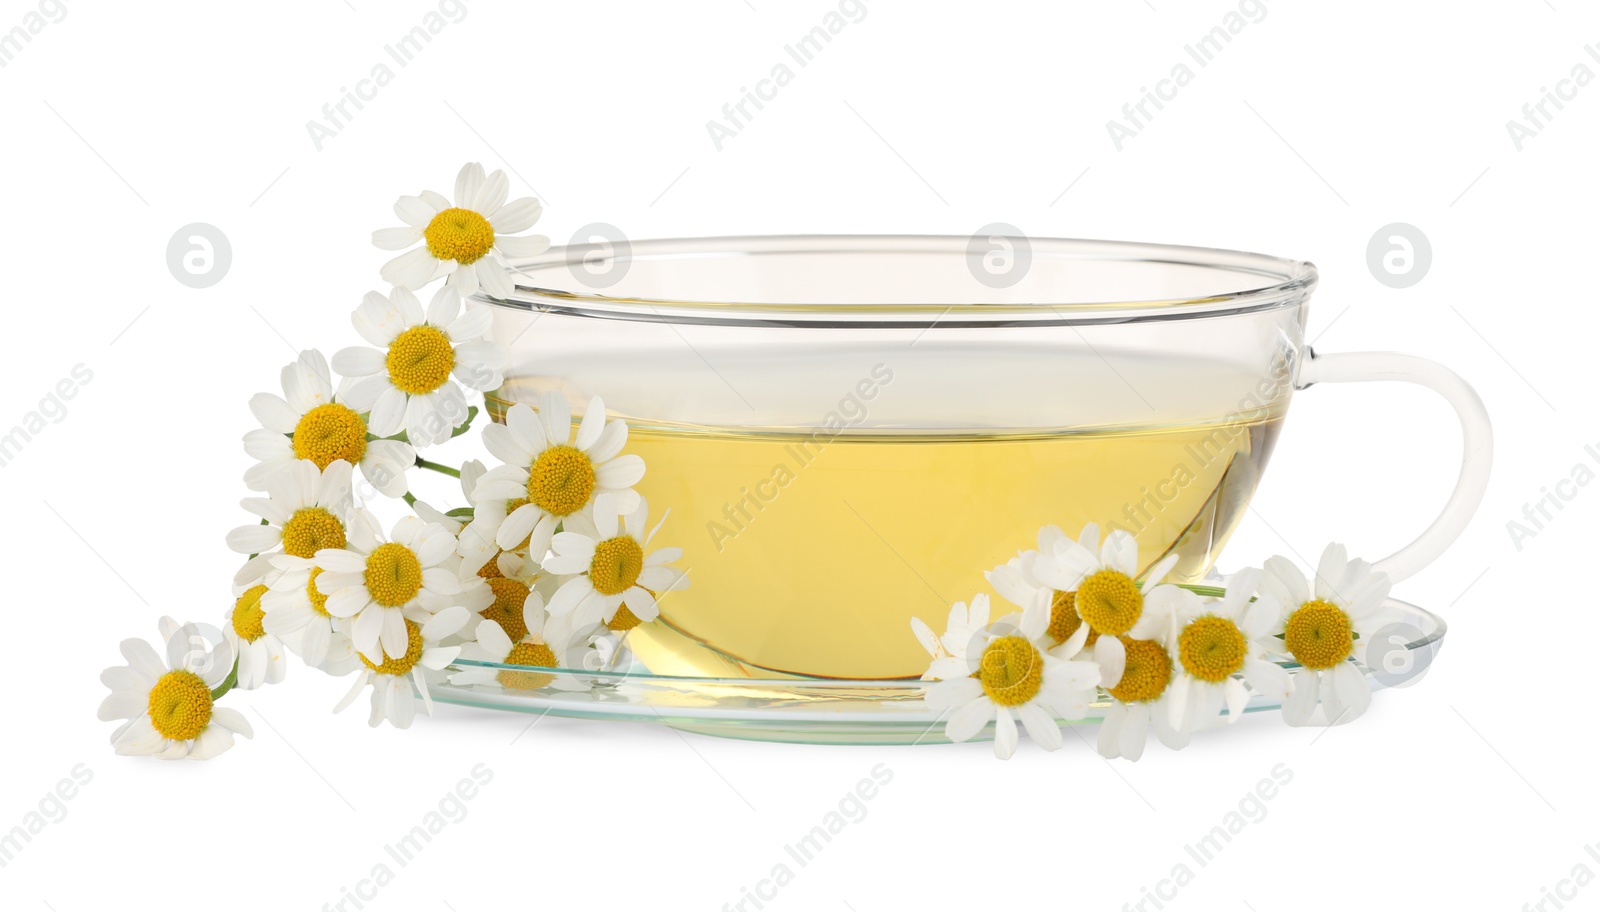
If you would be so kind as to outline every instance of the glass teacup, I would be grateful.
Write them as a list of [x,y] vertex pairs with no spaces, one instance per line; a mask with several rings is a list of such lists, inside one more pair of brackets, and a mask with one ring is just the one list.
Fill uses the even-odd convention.
[[1417,540],[1378,565],[1396,579],[1415,573],[1454,540],[1482,497],[1490,460],[1490,431],[1481,401],[1456,375],[1428,361],[1389,353],[1316,355],[1303,342],[1307,303],[1317,279],[1312,264],[1248,253],[1132,243],[1016,238],[798,236],[670,240],[564,247],[516,264],[517,294],[496,304],[496,335],[514,342],[505,387],[490,396],[491,412],[559,389],[580,415],[593,396],[630,425],[628,450],[644,456],[649,470],[637,488],[656,515],[672,510],[655,544],[682,546],[691,587],[661,595],[661,619],[630,632],[629,644],[656,674],[888,678],[920,675],[929,660],[908,629],[914,615],[940,629],[952,603],[988,589],[982,573],[1031,546],[1040,526],[1056,524],[1074,536],[1087,522],[1133,534],[1145,567],[1174,552],[1178,582],[1203,577],[1241,518],[1272,452],[1293,392],[1317,382],[1403,379],[1440,391],[1462,416],[1466,452],[1457,488],[1441,516]]

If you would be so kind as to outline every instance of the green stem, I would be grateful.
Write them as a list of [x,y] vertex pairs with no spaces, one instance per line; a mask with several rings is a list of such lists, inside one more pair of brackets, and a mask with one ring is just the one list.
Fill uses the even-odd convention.
[[402,497],[409,506],[414,506],[417,499],[408,491],[403,493]]
[[455,428],[452,432],[451,437],[453,438],[461,435],[467,432],[480,410],[475,406],[469,406],[467,416],[463,423]]
[[1181,588],[1186,589],[1199,595],[1213,597],[1223,597],[1226,593],[1226,589],[1222,587],[1194,584],[1176,584]]
[[[479,410],[476,406],[469,406],[467,415],[463,423],[453,429],[450,438],[454,438],[460,436],[468,431]],[[382,438],[377,437],[371,434],[367,434],[369,441],[383,439],[409,443],[409,437],[406,431],[402,430],[396,434]]]
[[456,478],[460,478],[460,470],[442,464],[429,461],[418,456],[416,459],[416,467],[423,468],[442,473]]
[[228,675],[211,694],[213,701],[218,699],[224,695],[237,684],[238,676],[238,660],[236,659]]

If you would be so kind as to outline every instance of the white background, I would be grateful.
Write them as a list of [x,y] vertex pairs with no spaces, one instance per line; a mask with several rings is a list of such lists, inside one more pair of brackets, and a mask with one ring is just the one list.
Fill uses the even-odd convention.
[[[876,0],[736,136],[715,149],[705,127],[834,7],[825,2],[472,4],[318,151],[305,125],[386,57],[383,49],[437,8],[424,2],[74,3],[0,69],[4,162],[0,236],[7,276],[0,428],[20,421],[78,363],[94,372],[65,412],[2,468],[6,660],[0,831],[15,826],[78,763],[94,778],[0,873],[6,909],[202,908],[321,909],[355,884],[478,763],[494,780],[368,907],[469,912],[514,904],[721,909],[757,883],[876,763],[894,780],[767,908],[889,910],[914,902],[966,908],[1035,900],[1118,910],[1186,862],[1194,875],[1170,907],[1257,910],[1401,906],[1520,909],[1594,858],[1593,645],[1599,633],[1591,573],[1599,490],[1584,489],[1519,551],[1505,526],[1596,448],[1592,267],[1600,88],[1588,86],[1518,151],[1505,125],[1588,56],[1600,15],[1573,0],[1500,0],[1486,4],[1276,1],[1119,152],[1105,129],[1234,6],[1222,2],[912,3]],[[1320,737],[1261,715],[1175,755],[1154,746],[1139,765],[1105,763],[1083,742],[997,764],[987,744],[906,749],[779,746],[682,736],[662,728],[522,717],[448,708],[408,732],[367,729],[363,710],[329,714],[346,683],[294,668],[284,686],[231,696],[258,731],[215,762],[175,764],[113,757],[95,711],[120,638],[154,635],[158,615],[219,619],[235,564],[222,535],[239,522],[248,395],[271,388],[297,345],[331,351],[357,341],[347,318],[387,255],[367,243],[398,194],[449,186],[466,159],[511,172],[514,194],[544,198],[543,231],[562,243],[587,222],[610,221],[632,237],[809,232],[967,233],[1001,220],[1034,235],[1122,238],[1241,248],[1316,260],[1323,274],[1309,331],[1320,351],[1400,349],[1451,364],[1479,388],[1496,421],[1496,474],[1479,516],[1454,549],[1395,593],[1449,617],[1447,646],[1420,686],[1379,696],[1368,718]],[[1446,497],[1459,451],[1453,417],[1423,390],[1322,386],[1299,397],[1269,474],[1222,564],[1229,569],[1280,551],[1314,555],[1330,537],[1375,558],[1410,540]],[[231,271],[208,290],[180,286],[164,262],[168,238],[191,221],[217,225],[233,244]],[[1366,245],[1379,226],[1412,223],[1432,239],[1432,270],[1411,289],[1386,288],[1367,270]],[[1294,777],[1222,854],[1203,867],[1184,852],[1279,763]],[[34,3],[4,0],[0,32],[22,22]]]

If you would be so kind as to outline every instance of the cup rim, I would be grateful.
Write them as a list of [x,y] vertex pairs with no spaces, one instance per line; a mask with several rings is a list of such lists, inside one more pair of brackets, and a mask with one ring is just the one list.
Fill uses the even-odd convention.
[[[1024,323],[1033,326],[1172,321],[1255,312],[1292,306],[1302,302],[1317,284],[1317,269],[1312,262],[1220,248],[1086,239],[1000,236],[1014,245],[1026,243],[1031,255],[1189,266],[1262,278],[1260,284],[1244,282],[1235,290],[1197,296],[1141,300],[921,303],[816,303],[795,301],[713,300],[613,295],[589,285],[572,269],[597,257],[635,260],[820,253],[924,253],[971,256],[975,235],[773,235],[670,238],[554,246],[539,256],[506,260],[515,290],[509,298],[497,299],[480,292],[475,300],[514,309],[639,322],[869,328],[873,327],[990,326]],[[533,272],[555,274],[562,265],[569,281],[553,288]]]

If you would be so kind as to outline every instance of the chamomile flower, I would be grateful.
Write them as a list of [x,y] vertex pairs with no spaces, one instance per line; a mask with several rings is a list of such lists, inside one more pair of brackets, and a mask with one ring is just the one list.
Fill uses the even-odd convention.
[[471,614],[465,607],[452,605],[422,622],[407,618],[402,620],[405,646],[379,662],[374,662],[362,654],[358,654],[362,667],[352,688],[333,710],[338,713],[351,704],[368,684],[372,685],[370,725],[376,727],[386,719],[396,728],[408,728],[414,718],[419,695],[426,715],[432,713],[432,703],[425,671],[441,671],[457,657],[461,647],[442,645],[442,640],[456,633],[470,620]]
[[486,471],[475,487],[475,519],[463,537],[470,537],[477,551],[491,540],[501,549],[521,551],[534,561],[541,561],[549,549],[557,524],[583,510],[603,495],[611,494],[615,510],[632,514],[640,502],[632,487],[644,476],[645,464],[637,454],[619,455],[627,440],[628,426],[620,419],[605,421],[605,406],[599,397],[592,399],[573,440],[570,409],[564,396],[552,390],[541,397],[538,414],[526,404],[516,404],[506,411],[505,424],[486,426],[482,435],[487,448],[505,464]]
[[262,426],[244,435],[245,452],[260,462],[245,473],[245,484],[252,490],[266,490],[270,479],[284,467],[298,460],[309,460],[322,470],[338,459],[359,467],[367,482],[387,497],[400,497],[406,490],[405,471],[415,465],[416,452],[408,442],[370,438],[365,412],[370,402],[353,408],[343,390],[335,392],[327,360],[316,350],[307,350],[280,372],[284,397],[259,392],[250,401],[250,409]]
[[1163,744],[1175,751],[1188,745],[1190,733],[1174,726],[1168,704],[1173,676],[1173,662],[1163,638],[1140,640],[1122,636],[1124,668],[1117,683],[1105,688],[1113,699],[1101,723],[1097,738],[1097,750],[1109,759],[1121,757],[1134,762],[1142,756],[1149,731],[1152,727]]
[[1124,638],[1148,640],[1166,627],[1174,609],[1183,600],[1184,590],[1161,582],[1177,563],[1178,555],[1170,554],[1155,563],[1144,575],[1143,584],[1134,581],[1140,564],[1137,543],[1129,533],[1114,529],[1101,542],[1098,524],[1086,524],[1075,542],[1054,526],[1039,531],[1039,551],[1023,555],[1014,571],[994,571],[995,585],[1019,590],[1031,581],[1047,588],[1050,601],[1049,636],[1054,643],[1066,642],[1083,624],[1090,628],[1086,642],[1102,672],[1102,685],[1113,686],[1119,680],[1125,664]]
[[491,311],[480,305],[469,306],[462,314],[462,303],[445,289],[434,296],[425,312],[413,292],[398,286],[387,296],[370,290],[351,318],[356,329],[373,347],[352,346],[334,353],[333,369],[351,379],[346,398],[358,409],[370,409],[368,423],[373,434],[384,438],[403,431],[415,446],[428,446],[449,440],[455,427],[467,417],[467,402],[461,386],[480,391],[498,388],[510,356],[504,347],[486,338],[492,323]]
[[911,621],[912,631],[934,662],[923,676],[922,680],[936,680],[941,670],[950,675],[959,674],[959,666],[951,664],[940,665],[940,660],[949,659],[961,660],[977,634],[988,627],[991,602],[987,594],[977,594],[969,607],[966,602],[958,601],[951,607],[943,636],[935,634],[929,625],[914,616]]
[[236,710],[216,706],[212,693],[225,680],[233,666],[232,650],[224,643],[211,650],[195,648],[199,629],[190,624],[167,638],[166,661],[145,640],[127,639],[119,647],[128,664],[105,669],[100,678],[111,691],[99,707],[98,716],[102,721],[127,720],[110,737],[117,754],[158,756],[163,759],[209,759],[232,747],[234,733],[250,737],[254,734],[246,718]]
[[267,497],[251,497],[241,501],[241,507],[263,519],[265,523],[240,526],[227,534],[227,545],[237,553],[254,554],[235,575],[234,584],[247,587],[262,582],[272,568],[271,559],[279,553],[307,559],[323,548],[343,548],[346,542],[346,521],[351,505],[351,463],[339,459],[320,469],[311,459],[289,461],[265,481]]
[[276,573],[267,584],[268,590],[261,598],[264,631],[286,643],[307,665],[334,675],[342,675],[353,669],[356,660],[350,636],[351,619],[333,617],[327,609],[328,594],[321,591],[317,584],[324,570],[316,565],[315,558],[300,558],[279,553],[272,558]]
[[1320,558],[1314,583],[1308,582],[1287,557],[1276,556],[1266,561],[1261,586],[1286,606],[1283,649],[1300,666],[1293,674],[1293,691],[1283,705],[1283,716],[1290,725],[1311,725],[1320,704],[1323,724],[1341,724],[1359,717],[1370,706],[1371,690],[1354,656],[1356,640],[1369,641],[1392,616],[1383,607],[1391,587],[1387,575],[1373,570],[1365,560],[1348,560],[1345,547],[1330,543]]
[[[961,742],[973,738],[992,720],[995,724],[995,756],[1007,759],[1015,753],[1018,742],[1017,723],[1018,719],[1034,741],[1047,750],[1057,750],[1063,742],[1057,719],[1076,719],[1085,716],[1099,680],[1099,668],[1092,662],[1061,659],[1051,655],[1046,630],[1049,620],[1047,608],[1038,601],[1019,616],[1012,615],[973,633],[967,643],[956,644],[955,655],[935,659],[928,672],[938,680],[926,689],[927,704],[951,711],[943,732],[950,741]],[[974,607],[986,612],[987,596],[974,597]],[[1080,646],[1086,633],[1072,638]]]
[[[508,631],[504,623],[492,619],[480,621],[474,632],[474,640],[463,647],[461,657],[498,664],[547,668],[590,669],[599,667],[599,657],[589,645],[592,627],[574,629],[570,617],[550,617],[539,594],[533,593],[526,599],[516,628]],[[553,683],[560,689],[579,689],[585,686],[581,679],[559,678],[553,674],[542,672],[517,672],[476,667],[470,667],[450,675],[451,682],[458,685],[493,684],[512,690],[537,690]]]
[[596,499],[593,514],[579,531],[561,531],[552,540],[553,554],[542,563],[545,571],[572,576],[555,592],[548,609],[553,616],[574,615],[573,626],[611,622],[624,604],[642,622],[653,621],[659,614],[655,593],[688,587],[687,574],[667,565],[683,556],[681,547],[662,548],[646,553],[645,548],[661,525],[645,532],[648,504],[642,497],[620,526],[615,493],[605,493]]
[[224,634],[237,660],[236,688],[248,690],[264,685],[282,682],[286,671],[286,651],[282,640],[264,629],[265,612],[261,604],[269,588],[263,584],[257,584],[238,597],[227,615]]
[[1289,673],[1268,658],[1274,635],[1282,630],[1282,604],[1270,594],[1256,595],[1261,571],[1249,567],[1230,577],[1224,598],[1205,600],[1184,590],[1185,599],[1171,618],[1167,641],[1174,677],[1167,709],[1171,726],[1187,733],[1214,724],[1225,706],[1228,722],[1236,722],[1243,711],[1252,689],[1279,701],[1289,696]]
[[487,588],[463,587],[454,567],[456,540],[445,527],[409,515],[396,522],[387,541],[374,519],[364,508],[351,513],[349,542],[344,548],[319,550],[313,559],[322,572],[316,579],[317,588],[328,596],[324,608],[332,618],[351,618],[350,636],[356,650],[366,659],[402,656],[408,647],[406,622],[424,622],[434,613],[458,604],[474,610],[487,604]]
[[390,284],[413,289],[421,288],[442,274],[447,275],[446,288],[462,298],[482,290],[493,297],[506,298],[514,291],[504,259],[535,256],[549,248],[549,238],[540,235],[512,236],[534,226],[542,212],[540,201],[529,196],[507,203],[510,182],[500,169],[486,176],[480,163],[465,164],[457,176],[453,203],[437,192],[424,191],[418,196],[401,196],[393,207],[404,226],[373,231],[373,244],[383,250],[406,250],[421,241],[420,245],[383,265],[381,275]]

